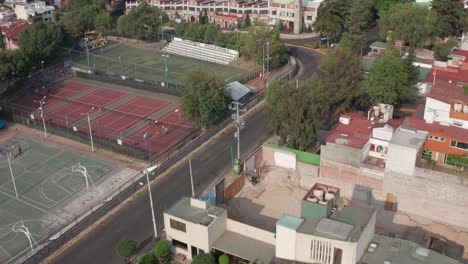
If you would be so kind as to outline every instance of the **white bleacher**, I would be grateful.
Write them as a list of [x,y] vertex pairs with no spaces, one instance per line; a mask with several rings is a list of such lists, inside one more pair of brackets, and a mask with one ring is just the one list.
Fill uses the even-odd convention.
[[172,41],[165,47],[163,49],[165,52],[187,57],[216,63],[221,64],[228,64],[238,59],[239,55],[238,51],[207,44],[186,40],[180,38],[174,37]]

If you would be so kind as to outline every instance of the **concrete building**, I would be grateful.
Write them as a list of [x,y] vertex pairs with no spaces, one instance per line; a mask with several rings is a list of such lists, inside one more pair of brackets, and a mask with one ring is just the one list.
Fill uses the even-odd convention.
[[18,21],[10,22],[1,28],[1,35],[3,39],[5,46],[5,50],[12,51],[13,51],[19,48],[18,43],[18,39],[22,31],[29,26],[29,22],[25,20],[16,20]]
[[[227,210],[193,198],[183,198],[171,207],[164,215],[164,221],[167,238],[172,244],[177,258],[184,258],[191,259],[198,254],[210,252],[216,255],[227,254],[231,260],[241,262],[266,263],[294,263],[349,264],[361,263],[372,264],[383,263],[382,258],[388,261],[393,260],[405,260],[404,264],[421,263],[441,263],[454,264],[459,262],[405,240],[389,238],[375,234],[376,210],[368,208],[338,206],[340,189],[323,184],[315,184],[305,195],[301,201],[301,211],[300,216],[284,214],[277,219],[273,230],[266,230],[259,226],[253,226],[227,217]],[[387,246],[399,244],[397,249]],[[395,255],[396,250],[400,253]]]
[[28,3],[16,3],[14,9],[15,7],[15,12],[18,19],[29,20],[47,21],[56,22],[52,12],[56,9],[52,6],[46,5],[45,1],[35,1]]
[[[245,1],[225,0],[154,0],[147,3],[165,10],[170,19],[179,22],[182,20],[189,22],[198,22],[200,14],[206,14],[209,22],[217,25],[222,28],[239,28],[242,22],[248,14],[251,21],[258,20],[272,25],[276,25],[281,22],[285,31],[298,34],[307,29],[312,29],[313,24],[317,18],[318,9],[323,0],[273,0],[269,1],[261,0],[249,0]],[[126,8],[127,12],[141,3],[147,1],[140,1],[126,1]]]
[[15,15],[16,15],[12,8],[9,7],[5,5],[0,5],[0,23],[5,22],[11,21],[15,19]]

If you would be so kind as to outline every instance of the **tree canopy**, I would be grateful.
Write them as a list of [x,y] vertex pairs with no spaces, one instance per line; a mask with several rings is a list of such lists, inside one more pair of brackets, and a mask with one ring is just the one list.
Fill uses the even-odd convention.
[[414,86],[416,83],[417,73],[417,69],[411,64],[414,56],[410,55],[405,59],[401,59],[397,50],[393,49],[389,49],[384,52],[370,70],[369,77],[365,81],[366,90],[371,100],[371,104],[384,103],[393,105],[405,100],[413,98],[416,92]]
[[312,78],[302,83],[296,87],[285,81],[278,81],[269,86],[266,92],[266,98],[272,121],[272,127],[275,133],[279,135],[281,143],[295,149],[305,150],[314,145],[319,139],[319,132],[323,121],[329,110],[329,99],[330,95],[324,84],[321,82],[317,76],[313,76]]
[[345,15],[341,9],[337,1],[333,0],[324,0],[318,10],[318,15],[317,19],[314,24],[315,31],[322,33],[327,37],[328,44],[330,40],[335,41],[337,36],[344,28]]
[[87,31],[93,30],[96,28],[97,16],[105,12],[104,8],[104,1],[98,0],[71,0],[66,3],[64,8],[65,14],[61,20],[60,19],[60,24],[63,25],[67,32],[75,36],[78,36]]
[[276,68],[284,64],[288,60],[287,49],[283,43],[280,38],[279,31],[272,27],[265,24],[257,23],[251,27],[247,35],[245,47],[247,54],[254,58],[258,64],[262,65],[262,61],[264,58],[267,59],[269,53],[270,58],[269,63],[270,69]]
[[210,75],[202,71],[196,70],[189,73],[186,78],[186,89],[183,94],[182,99],[182,107],[184,112],[189,118],[193,119],[197,122],[197,126],[201,128],[206,129],[215,124],[223,115],[226,109],[227,104],[230,102],[230,97],[224,88],[225,84],[223,80],[214,75]]
[[50,22],[37,22],[28,27],[20,34],[19,39],[20,52],[21,52],[34,64],[40,64],[42,60],[47,60],[53,57],[56,53],[61,42],[63,38],[62,29]]
[[137,242],[133,240],[123,240],[119,242],[116,248],[116,253],[120,256],[125,258],[125,263],[127,263],[128,262],[128,258],[132,256],[136,253],[137,249]]
[[379,34],[381,39],[386,39],[389,32],[393,41],[399,40],[403,40],[412,47],[418,47],[422,45],[424,41],[434,34],[435,30],[434,26],[436,22],[434,12],[431,10],[424,7],[415,6],[410,3],[403,3],[401,4],[396,4],[390,7],[388,11],[383,14],[379,22],[380,30]]
[[437,29],[437,35],[443,38],[450,36],[460,36],[462,32],[468,30],[468,11],[464,9],[463,2],[456,0],[432,0],[432,10],[436,13]]
[[139,39],[144,39],[148,40],[153,38],[168,19],[168,18],[165,12],[156,7],[151,6],[146,3],[141,3],[137,8],[133,9],[126,15],[120,16],[117,22],[117,29],[120,34],[124,34],[132,36]]
[[340,108],[344,110],[351,110],[355,105],[357,100],[365,94],[364,90],[361,84],[362,65],[360,57],[354,54],[347,48],[340,47],[327,54],[321,61],[319,68],[320,77],[324,84],[330,95],[330,105],[333,109]]
[[216,264],[215,259],[213,255],[208,253],[203,253],[205,254],[200,254],[193,257],[192,262],[192,264]]
[[159,240],[153,249],[154,256],[155,255],[158,259],[158,263],[162,264],[165,263],[169,262],[171,254],[171,250],[169,242],[166,240]]

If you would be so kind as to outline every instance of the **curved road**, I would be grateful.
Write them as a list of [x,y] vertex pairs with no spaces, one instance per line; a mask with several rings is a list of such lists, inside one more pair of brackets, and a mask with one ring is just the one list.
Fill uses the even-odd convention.
[[[115,246],[121,239],[134,239],[140,244],[139,249],[148,249],[153,234],[147,189],[144,189],[123,202],[123,206],[100,221],[80,236],[74,244],[64,249],[53,259],[49,259],[47,263],[64,264],[120,263],[124,260],[115,254]],[[212,138],[209,143],[195,153],[191,153],[195,188],[196,193],[200,191],[212,180],[217,176],[223,174],[230,169],[231,151],[231,145],[235,153],[236,141],[233,136],[235,128],[231,125],[228,129]],[[182,196],[191,196],[191,190],[187,160],[171,168],[164,174],[152,182],[152,193],[155,204],[155,210],[159,232],[163,229],[163,218],[162,213]],[[247,113],[246,126],[241,133],[241,153],[244,157],[255,150],[269,133],[270,121],[263,102],[256,111]],[[291,51],[301,60],[304,71],[301,79],[307,79],[316,71],[321,54],[306,49],[292,47]]]

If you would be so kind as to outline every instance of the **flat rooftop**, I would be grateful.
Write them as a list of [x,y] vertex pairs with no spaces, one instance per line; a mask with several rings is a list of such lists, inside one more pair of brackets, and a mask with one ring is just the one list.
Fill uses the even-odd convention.
[[427,132],[417,130],[412,128],[401,127],[397,129],[392,138],[391,143],[396,145],[405,146],[413,149],[420,150],[422,147],[427,137]]
[[211,205],[206,209],[199,208],[191,205],[191,199],[187,197],[183,197],[166,212],[171,215],[193,223],[201,224],[206,226],[210,224],[213,220],[213,216],[218,216],[222,214],[226,210],[220,207]]
[[366,251],[360,261],[366,264],[381,264],[386,262],[384,261],[390,261],[386,263],[422,264],[461,264],[460,262],[423,247],[411,241],[394,238],[379,235],[375,235],[371,241],[371,246],[374,242],[376,246],[374,250],[369,250],[370,246]]

